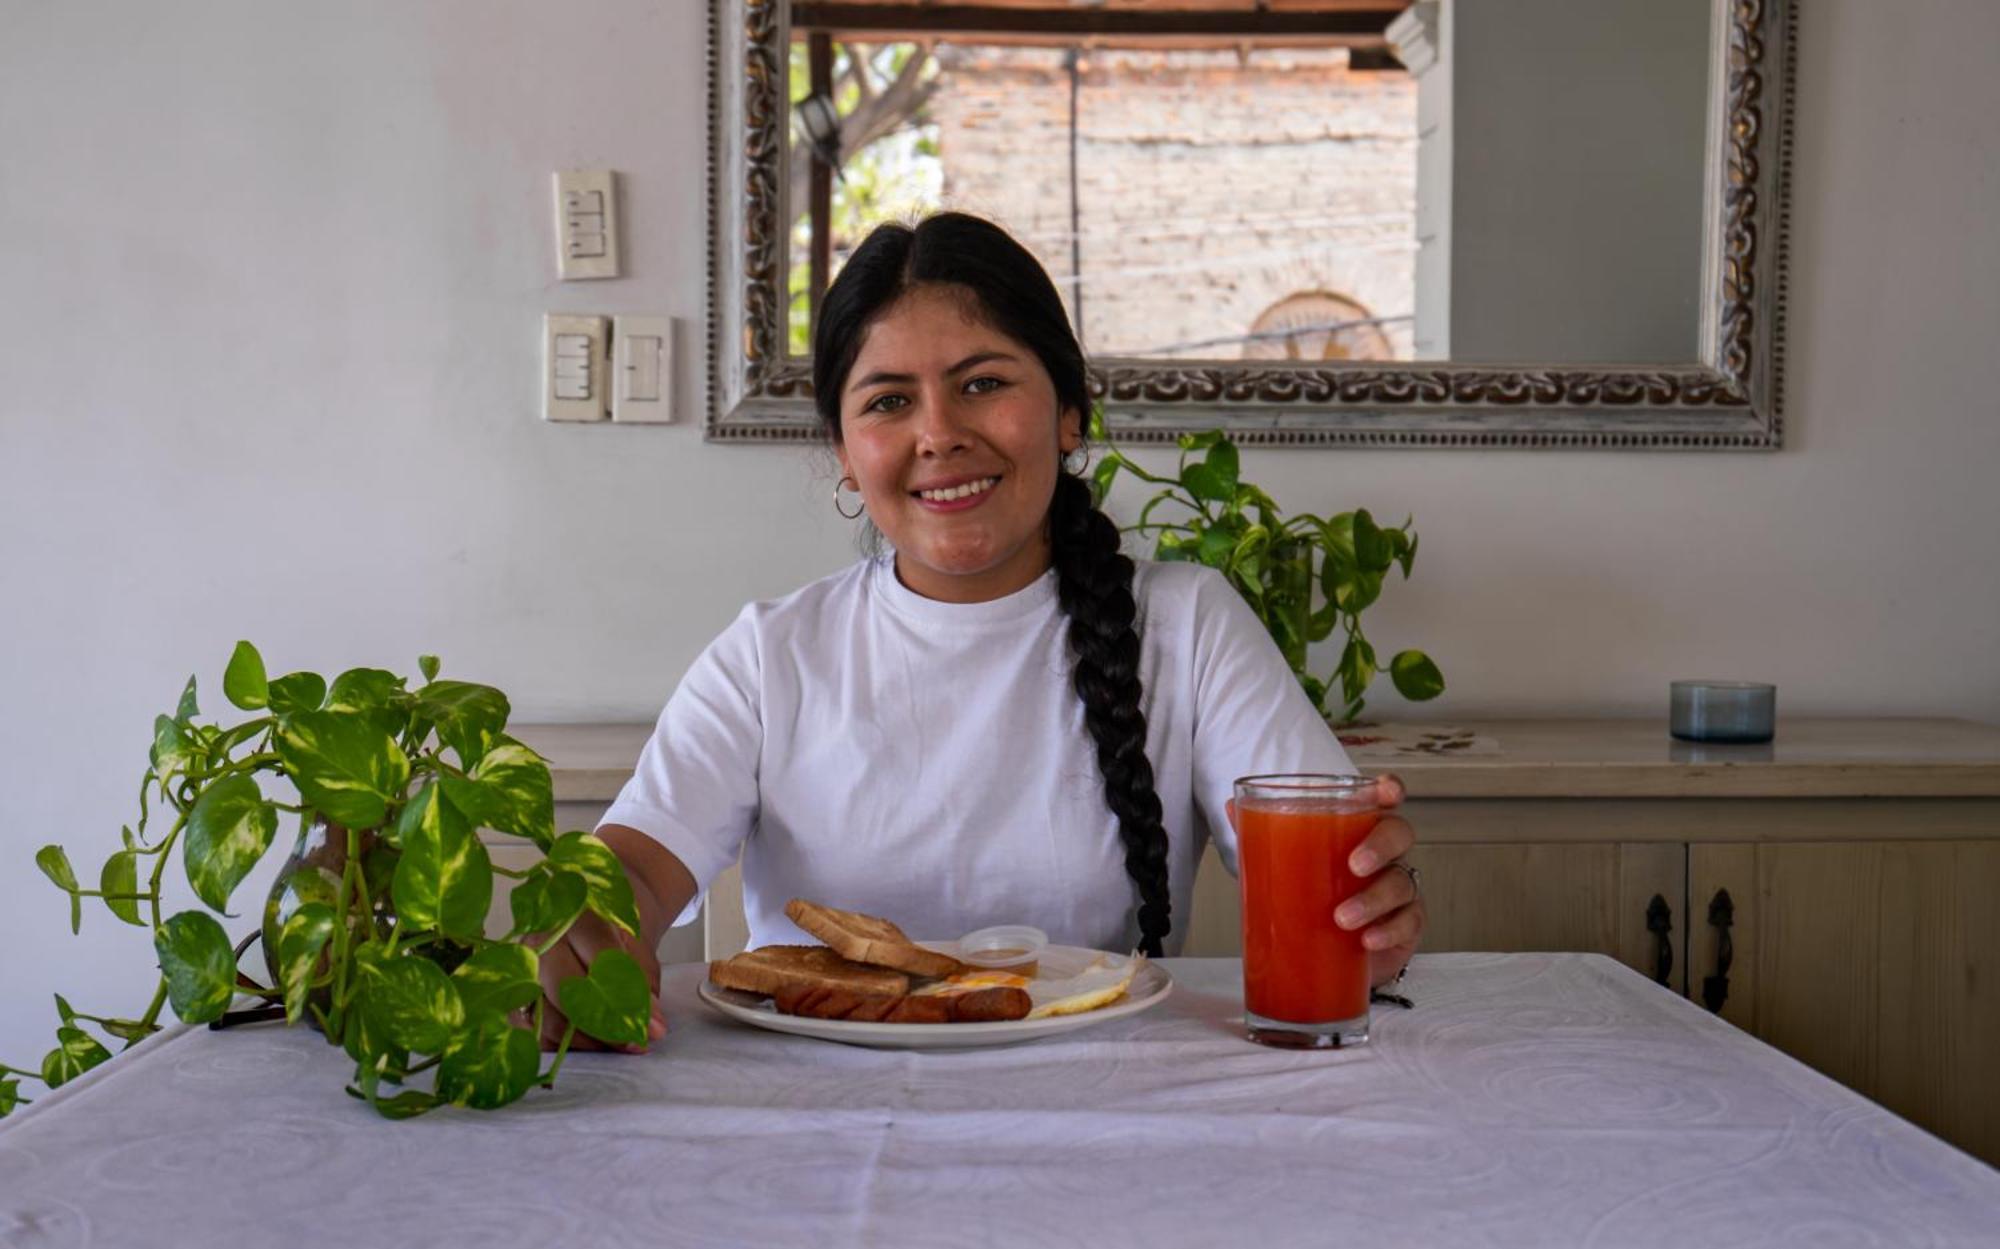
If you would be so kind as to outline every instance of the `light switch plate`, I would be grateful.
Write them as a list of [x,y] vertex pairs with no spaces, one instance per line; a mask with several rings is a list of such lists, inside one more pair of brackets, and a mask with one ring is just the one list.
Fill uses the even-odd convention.
[[599,422],[607,420],[610,377],[607,318],[598,316],[544,314],[543,418],[548,421]]
[[613,319],[611,363],[611,419],[621,423],[663,423],[673,421],[673,330],[671,317],[619,315]]
[[620,274],[619,231],[615,172],[607,170],[558,171],[554,177],[556,240],[559,276],[563,280],[618,278]]

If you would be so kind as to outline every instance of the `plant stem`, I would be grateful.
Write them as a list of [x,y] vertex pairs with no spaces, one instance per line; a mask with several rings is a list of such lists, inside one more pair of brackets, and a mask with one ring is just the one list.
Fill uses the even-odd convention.
[[569,1022],[559,1042],[555,1057],[549,1070],[541,1081],[541,1086],[545,1088],[552,1087],[569,1050],[573,1038],[576,1032],[576,1024]]
[[167,978],[163,974],[159,980],[153,997],[139,1022],[149,1028],[156,1027],[159,1014],[167,1000]]
[[341,878],[337,888],[335,912],[336,916],[334,964],[336,970],[334,1009],[336,1019],[343,1014],[348,1000],[348,981],[351,926],[349,914],[350,887],[358,871],[358,835],[352,828],[346,831],[347,854],[343,864]]

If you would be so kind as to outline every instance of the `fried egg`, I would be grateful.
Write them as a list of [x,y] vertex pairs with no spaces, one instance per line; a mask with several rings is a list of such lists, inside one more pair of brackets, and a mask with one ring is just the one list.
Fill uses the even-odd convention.
[[930,983],[912,991],[918,995],[950,995],[997,987],[1025,988],[1033,1005],[1028,1019],[1078,1014],[1110,1005],[1126,995],[1143,959],[1100,954],[1067,975],[1056,975],[1046,960],[1033,979],[1001,970],[971,969]]

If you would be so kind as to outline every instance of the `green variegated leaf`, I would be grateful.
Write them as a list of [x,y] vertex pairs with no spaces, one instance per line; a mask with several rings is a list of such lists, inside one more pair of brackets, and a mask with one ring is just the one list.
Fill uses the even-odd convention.
[[582,876],[588,887],[588,904],[591,910],[633,935],[638,935],[638,917],[635,899],[621,861],[601,840],[590,834],[575,831],[558,838],[548,852],[548,862]]
[[385,670],[362,668],[345,671],[334,679],[327,698],[327,709],[363,714],[392,736],[399,734],[405,725],[405,708],[409,701],[403,678]]
[[407,1089],[391,1097],[368,1097],[352,1086],[346,1090],[352,1095],[367,1101],[382,1117],[392,1120],[403,1120],[416,1117],[447,1103],[434,1095],[417,1089]]
[[1227,499],[1233,499],[1238,484],[1240,456],[1237,448],[1227,438],[1219,438],[1205,456],[1204,465],[1227,493]]
[[69,894],[71,906],[71,922],[73,934],[80,932],[82,905],[77,878],[62,846],[52,844],[43,847],[36,854],[36,862],[41,871],[59,887]]
[[539,1080],[540,1047],[535,1032],[510,1025],[502,1015],[479,1016],[474,1027],[457,1037],[440,1062],[436,1084],[437,1096],[454,1103],[480,1109],[495,1109],[519,1099]]
[[51,844],[41,848],[37,853],[35,861],[42,872],[60,888],[73,893],[79,888],[76,876],[64,849],[59,845]]
[[197,746],[186,725],[162,714],[155,719],[155,738],[149,758],[154,769],[163,775],[173,772],[187,770],[197,751]]
[[589,887],[582,875],[543,863],[510,893],[509,898],[513,921],[512,935],[518,936],[530,933],[552,934],[565,928],[581,914],[588,902]]
[[487,686],[455,681],[433,681],[416,693],[419,712],[434,723],[439,740],[458,753],[462,769],[474,768],[503,730],[510,713],[509,701],[500,691]]
[[469,1018],[489,1013],[502,1015],[517,1008],[533,1005],[541,996],[538,974],[538,955],[526,946],[504,942],[482,947],[451,973]]
[[312,982],[317,976],[321,953],[332,939],[336,923],[336,915],[332,907],[319,903],[308,903],[297,910],[284,922],[279,941],[279,978],[288,1022],[295,1022],[303,1012]]
[[333,822],[353,829],[371,829],[383,824],[389,803],[400,797],[409,780],[410,761],[392,737],[365,715],[333,711],[306,711],[287,717],[278,727],[274,740],[282,764],[307,803]]
[[440,660],[436,655],[426,654],[420,656],[418,662],[420,671],[427,682],[434,682],[440,669]]
[[262,794],[251,776],[237,775],[217,780],[204,790],[189,815],[184,846],[184,859],[187,875],[198,897],[213,910],[226,913],[230,894],[267,851],[278,825],[278,811]]
[[220,923],[202,911],[185,911],[168,918],[155,933],[155,948],[168,984],[169,999],[179,1019],[192,1023],[206,1022],[224,1014],[233,997],[236,971],[232,945]]
[[66,1025],[57,1030],[58,1047],[45,1056],[41,1068],[42,1079],[51,1089],[56,1088],[109,1059],[111,1055],[102,1045],[78,1027]]
[[434,929],[447,935],[469,939],[481,937],[484,918],[491,899],[491,860],[466,820],[435,783],[429,783],[413,797],[398,823],[402,854],[392,881],[392,897],[399,917],[413,930]]
[[1178,448],[1184,451],[1202,450],[1217,445],[1225,436],[1224,431],[1217,429],[1208,431],[1183,433],[1177,437]]
[[1380,574],[1386,572],[1394,559],[1394,548],[1367,510],[1362,509],[1355,511],[1353,525],[1354,549],[1357,562],[1364,571]]
[[1204,462],[1188,465],[1181,475],[1182,484],[1195,499],[1205,501],[1230,502],[1234,495],[1233,483],[1225,483],[1215,471]]
[[448,776],[444,779],[447,795],[476,826],[530,838],[545,849],[554,839],[553,793],[549,768],[544,760],[529,747],[503,734],[496,739],[467,779]]
[[59,1017],[64,1025],[73,1025],[75,1017],[75,1011],[61,994],[54,994],[54,999],[58,1012]]
[[647,1041],[652,996],[643,971],[632,957],[619,949],[604,949],[593,959],[587,976],[565,978],[558,986],[558,1002],[564,1014],[584,1033],[607,1043],[639,1045]]
[[107,1034],[129,1043],[135,1043],[159,1030],[158,1025],[149,1025],[139,1020],[105,1019],[98,1024]]
[[1120,464],[1116,458],[1107,456],[1097,464],[1092,474],[1093,502],[1100,506],[1108,495],[1110,489],[1119,470]]
[[246,640],[238,642],[225,671],[224,680],[224,691],[230,702],[243,710],[257,710],[269,704],[269,687],[264,663],[257,649]]
[[406,955],[366,964],[363,973],[366,982],[365,1007],[388,1040],[400,1048],[424,1054],[441,1053],[451,1037],[464,1023],[464,1010],[456,987],[436,964],[420,956]]
[[403,1072],[408,1066],[408,1053],[395,1045],[381,1021],[368,1007],[371,986],[375,980],[373,973],[388,962],[387,946],[371,942],[357,947],[352,955],[355,974],[351,990],[352,995],[343,1030],[342,1044],[349,1056],[363,1069]]
[[327,687],[324,678],[312,672],[294,672],[270,681],[268,689],[269,705],[274,714],[284,716],[320,709],[326,697]]
[[0,1118],[4,1118],[20,1105],[27,1104],[19,1096],[19,1080],[11,1079],[0,1079]]
[[199,714],[196,677],[191,674],[180,697],[174,718],[184,724],[190,721]]
[[117,917],[125,922],[138,926],[146,926],[139,913],[139,903],[135,896],[118,896],[138,894],[137,867],[138,855],[131,849],[114,852],[103,865],[100,878],[100,887],[105,905]]
[[1404,697],[1413,701],[1424,701],[1438,696],[1444,690],[1444,680],[1435,663],[1423,652],[1416,650],[1404,650],[1392,658],[1390,671],[1393,683]]

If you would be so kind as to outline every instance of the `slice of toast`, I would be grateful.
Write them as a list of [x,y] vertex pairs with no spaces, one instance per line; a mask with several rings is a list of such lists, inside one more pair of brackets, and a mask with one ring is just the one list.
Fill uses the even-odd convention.
[[796,898],[787,903],[784,913],[799,927],[851,961],[892,968],[923,977],[946,977],[965,970],[965,965],[951,957],[917,945],[895,924],[882,918],[826,906]]
[[825,946],[776,946],[750,950],[710,964],[709,979],[719,986],[773,996],[815,988],[841,991],[859,996],[899,998],[909,990],[909,978],[901,972],[852,962]]

